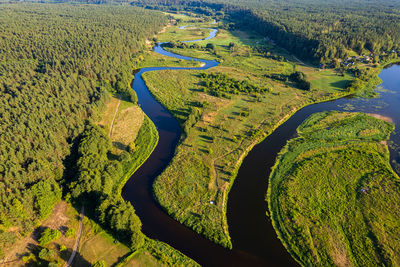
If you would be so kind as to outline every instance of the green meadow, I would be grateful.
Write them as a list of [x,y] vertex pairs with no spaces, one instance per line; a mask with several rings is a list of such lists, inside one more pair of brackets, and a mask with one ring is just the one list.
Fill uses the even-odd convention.
[[[227,247],[231,247],[226,215],[226,206],[228,194],[241,162],[250,149],[264,138],[299,109],[313,103],[341,97],[347,95],[345,87],[353,78],[349,75],[340,76],[330,69],[322,72],[310,67],[301,67],[284,51],[255,35],[237,31],[232,32],[221,30],[215,39],[199,42],[200,45],[213,44],[213,51],[202,48],[173,48],[168,50],[184,55],[217,60],[222,64],[204,72],[216,74],[223,73],[237,84],[249,83],[262,90],[258,92],[223,93],[219,98],[210,92],[202,75],[204,71],[194,70],[169,70],[145,73],[143,77],[152,94],[178,119],[184,132],[173,159],[167,168],[155,181],[154,190],[157,200],[172,217],[215,242]],[[312,85],[311,91],[298,89],[293,82],[274,79],[268,77],[282,73],[287,76],[300,69],[307,73]],[[179,30],[175,25],[158,36],[159,40],[172,31],[180,32],[180,38],[185,39],[185,30]],[[220,82],[221,91],[227,92],[226,85]],[[232,48],[229,44],[233,42],[237,44]],[[193,34],[189,30],[188,37]],[[261,48],[249,46],[250,44]]]
[[290,140],[282,151],[271,173],[267,197],[271,219],[278,236],[292,256],[303,266],[398,266],[400,262],[399,250],[400,246],[400,203],[400,179],[390,166],[387,140],[394,128],[392,124],[362,113],[323,112],[311,115],[297,130],[298,137]]

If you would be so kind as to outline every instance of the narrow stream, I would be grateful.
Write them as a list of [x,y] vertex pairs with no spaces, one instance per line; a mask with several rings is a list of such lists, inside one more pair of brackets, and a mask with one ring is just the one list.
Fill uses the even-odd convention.
[[[382,97],[378,99],[358,99],[346,98],[334,101],[312,105],[300,110],[261,143],[254,147],[243,162],[229,196],[228,205],[228,222],[233,244],[233,250],[226,249],[206,239],[168,216],[153,198],[152,185],[155,178],[166,168],[173,156],[181,134],[181,129],[176,119],[159,103],[152,96],[141,77],[144,72],[162,70],[207,69],[217,66],[219,62],[186,57],[163,50],[161,43],[155,46],[154,51],[160,54],[178,59],[199,61],[205,64],[198,68],[164,67],[142,68],[135,76],[133,87],[138,96],[140,106],[157,127],[159,134],[159,141],[154,151],[146,162],[132,176],[123,189],[123,197],[132,203],[143,224],[143,231],[147,236],[167,243],[204,266],[295,266],[299,265],[291,257],[278,239],[270,221],[266,215],[267,206],[265,198],[269,173],[277,154],[285,144],[287,140],[293,136],[298,125],[312,113],[328,110],[342,110],[349,108],[348,104],[353,105],[353,111],[359,111],[377,113],[391,117],[398,126],[400,102],[400,66],[396,65],[382,71],[380,77],[384,81],[383,86],[391,91],[382,93]],[[212,39],[217,33],[217,29],[211,29],[210,36],[204,39]],[[400,144],[399,135],[392,135],[392,139],[396,144]]]

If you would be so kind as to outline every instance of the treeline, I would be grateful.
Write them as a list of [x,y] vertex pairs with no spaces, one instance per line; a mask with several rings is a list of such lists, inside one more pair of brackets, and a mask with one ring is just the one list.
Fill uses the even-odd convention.
[[335,58],[347,58],[354,51],[359,54],[378,54],[399,50],[400,32],[400,26],[398,22],[400,18],[399,11],[383,5],[373,6],[366,3],[361,3],[357,5],[336,1],[329,5],[303,2],[299,4],[289,3],[276,5],[271,3],[258,9],[254,8],[239,10],[232,12],[230,18],[235,21],[238,28],[250,28],[264,35],[297,56],[316,62],[329,63]]
[[[76,176],[69,184],[69,189],[74,200],[84,204],[87,208],[89,215],[93,216],[105,227],[109,229],[122,241],[129,245],[134,249],[141,247],[144,243],[145,237],[141,230],[142,225],[140,220],[137,216],[133,207],[129,202],[125,202],[117,192],[116,188],[125,171],[123,165],[125,161],[129,161],[129,155],[122,154],[118,156],[112,155],[111,151],[112,147],[110,139],[105,135],[104,131],[97,126],[88,125],[83,133],[78,148],[78,159],[76,165]],[[90,212],[90,210],[96,210],[96,212]]]
[[[68,156],[77,136],[83,132],[88,122],[97,120],[106,100],[106,91],[114,91],[134,101],[136,97],[129,92],[135,54],[145,47],[144,40],[159,30],[167,21],[165,17],[152,12],[133,7],[48,5],[40,4],[2,4],[0,8],[0,146],[0,250],[15,241],[16,237],[30,233],[39,221],[49,215],[54,205],[61,197],[61,184],[66,184],[66,167],[69,163]],[[94,183],[77,182],[73,188],[74,194],[81,190],[110,190],[111,186],[105,175],[120,175],[120,168],[114,161],[105,164],[106,156],[102,154],[101,162],[95,162],[91,156],[79,163],[83,173],[93,178]],[[106,208],[103,212],[107,217],[120,216],[124,218],[133,213],[131,206],[110,201],[117,209]],[[101,175],[93,170],[104,163]],[[139,225],[131,218],[121,222]],[[108,141],[102,140],[106,145],[101,152],[107,150]],[[121,229],[116,224],[115,229]]]
[[[335,59],[343,59],[355,53],[379,55],[394,51],[400,54],[400,3],[388,0],[380,1],[376,0],[366,1],[360,0],[356,1],[340,0],[327,1],[307,0],[290,1],[266,0],[237,0],[233,1],[223,0],[133,0],[129,1],[107,0],[96,3],[128,3],[150,9],[178,12],[183,11],[193,12],[206,16],[210,16],[227,21],[226,25],[230,30],[235,28],[255,31],[301,58],[317,63],[333,63]],[[81,0],[80,2],[95,3],[88,0]],[[67,0],[63,2],[71,2]]]
[[230,28],[235,28],[256,31],[299,57],[318,63],[331,63],[334,58],[346,58],[354,51],[359,54],[381,54],[393,51],[400,52],[400,4],[393,1],[343,1],[339,0],[329,1],[308,1],[304,0],[296,1],[252,0],[238,0],[234,1],[222,0],[176,0],[172,1],[154,0],[132,0],[133,4],[152,9],[157,9],[177,11],[191,11],[228,20],[235,24],[230,24]]

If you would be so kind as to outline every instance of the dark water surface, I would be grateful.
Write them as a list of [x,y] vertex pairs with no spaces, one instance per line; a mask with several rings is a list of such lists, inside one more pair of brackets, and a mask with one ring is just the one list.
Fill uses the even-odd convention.
[[[177,55],[164,50],[161,46],[157,45],[153,50],[163,55],[185,60],[193,60],[202,62],[205,66],[198,68],[163,67],[145,68],[141,69],[135,76],[133,87],[138,96],[140,106],[157,127],[159,134],[159,141],[154,151],[146,162],[132,176],[123,189],[123,197],[132,203],[143,224],[143,231],[147,236],[167,243],[204,266],[294,266],[298,265],[291,257],[278,239],[270,221],[266,215],[267,205],[265,198],[267,187],[267,178],[274,163],[278,152],[295,133],[296,128],[312,113],[330,110],[348,110],[375,113],[391,117],[396,125],[399,125],[400,113],[400,65],[395,65],[383,70],[379,76],[383,81],[382,86],[390,91],[382,92],[379,99],[366,99],[348,98],[312,105],[300,110],[261,143],[254,147],[244,160],[240,168],[236,179],[229,195],[228,206],[228,222],[234,250],[228,250],[206,239],[168,216],[154,199],[152,191],[152,184],[154,180],[167,166],[172,158],[181,135],[181,129],[176,119],[159,103],[152,97],[141,76],[144,72],[171,69],[206,69],[219,65],[216,61],[203,60]],[[394,134],[391,138],[396,144],[400,144],[399,135]],[[211,35],[205,39],[212,39],[218,31],[211,29]]]
[[[270,259],[279,264],[280,257],[286,257],[282,254],[278,254],[280,250],[273,247],[279,247],[279,241],[269,219],[266,215],[268,208],[265,199],[267,188],[267,180],[278,153],[290,138],[294,137],[298,126],[313,113],[331,110],[348,111],[356,111],[379,114],[390,117],[396,125],[400,125],[400,65],[393,65],[388,68],[384,69],[379,76],[384,82],[379,86],[388,89],[380,93],[381,97],[372,99],[358,98],[344,98],[328,102],[310,105],[298,111],[262,142],[253,148],[243,162],[239,170],[238,175],[230,192],[228,200],[228,225],[234,248],[242,250],[262,258]],[[399,133],[393,133],[390,139],[395,144],[400,144],[400,137]],[[399,152],[397,148],[391,148],[392,159]]]

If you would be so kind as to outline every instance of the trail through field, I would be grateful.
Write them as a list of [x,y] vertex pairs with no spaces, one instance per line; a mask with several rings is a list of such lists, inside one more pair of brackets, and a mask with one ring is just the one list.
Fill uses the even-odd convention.
[[111,138],[112,130],[113,130],[114,122],[118,112],[121,101],[119,98],[118,102],[113,118],[110,126],[109,135],[108,133],[109,138]]
[[75,244],[73,250],[73,251],[69,259],[67,264],[64,266],[68,267],[71,266],[72,263],[77,252],[78,247],[82,232],[83,224],[84,211],[84,207],[83,205],[81,211],[80,216],[80,220],[78,233]]

